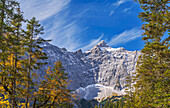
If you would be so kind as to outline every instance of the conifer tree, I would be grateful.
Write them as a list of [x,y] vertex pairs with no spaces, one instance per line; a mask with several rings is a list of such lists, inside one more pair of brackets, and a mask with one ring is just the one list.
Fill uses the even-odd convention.
[[[170,93],[169,89],[170,87],[169,82],[170,84],[170,79],[169,81],[170,75],[170,51],[169,47],[170,43],[170,37],[169,33],[170,29],[170,9],[169,5],[170,1],[168,0],[136,0],[140,3],[141,7],[144,11],[140,13],[140,15],[139,16],[144,23],[142,27],[144,31],[143,35],[143,39],[145,42],[145,47],[141,50],[142,54],[139,59],[137,68],[137,72],[135,88],[135,106],[138,107],[148,107],[165,108],[169,107]],[[168,33],[168,35],[165,34]]]
[[135,99],[134,95],[133,91],[134,93],[134,86],[133,88],[134,81],[132,80],[135,80],[134,76],[130,75],[129,74],[126,78],[126,83],[127,83],[125,87],[126,87],[125,91],[126,93],[125,97],[127,101],[125,106],[124,107],[126,108],[133,107],[133,104],[135,100],[133,99]]
[[[25,31],[23,30],[22,29],[22,23],[24,20],[22,14],[20,10],[19,3],[14,1],[15,0],[1,0],[0,3],[0,11],[1,15],[0,20],[0,49],[0,62],[1,64],[0,71],[1,69],[0,78],[1,79],[0,84],[10,96],[9,95],[11,103],[12,101],[12,106],[13,108],[18,106],[16,101],[20,102],[24,95],[28,91],[23,91],[24,87],[28,87],[29,85],[25,83],[25,79],[27,82],[31,82],[33,80],[27,76],[28,72],[26,71],[33,69],[38,69],[40,65],[45,64],[43,63],[38,62],[38,60],[42,59],[47,58],[45,54],[41,51],[42,49],[39,45],[46,40],[41,39],[37,40],[33,39],[34,37],[42,33],[43,28],[42,27],[38,28],[40,26],[35,20],[35,23],[31,25],[32,24],[28,25],[28,29],[32,27],[32,31],[34,32],[30,32],[30,30],[26,31],[24,35],[21,33]],[[31,60],[30,65],[27,61],[33,56],[35,57],[34,61],[37,62],[33,64],[32,67],[30,66],[32,62]],[[31,50],[33,54],[29,57],[25,57],[30,54]],[[30,39],[29,36],[34,36]],[[30,46],[33,45],[31,49]],[[2,90],[2,94],[4,94],[3,92]],[[32,39],[31,41],[28,40]],[[34,27],[31,26],[34,25]],[[16,97],[21,97],[19,98]]]
[[[21,45],[18,42],[20,37],[21,23],[23,20],[21,13],[20,15],[20,10],[19,3],[12,0],[0,0],[0,44],[1,42],[0,49],[0,65],[1,63],[0,71],[1,69],[0,77],[1,81],[0,82],[0,86],[4,88],[5,91],[2,90],[1,93],[5,95],[8,94],[9,94],[9,98],[12,104],[12,108],[17,107],[17,100],[19,99],[15,99],[20,96],[15,94],[17,94],[16,91],[18,91],[20,88],[19,89],[17,85],[19,81],[18,79],[20,79],[18,71],[19,70],[18,63],[17,61],[19,60],[18,53],[20,52],[17,48],[19,47],[16,47]],[[17,77],[18,75],[18,78]]]
[[26,59],[24,65],[25,63],[25,67],[27,70],[27,82],[26,86],[27,92],[28,93],[26,97],[26,108],[30,107],[28,106],[28,102],[30,97],[30,95],[33,90],[34,89],[30,90],[32,89],[30,88],[34,88],[34,83],[36,87],[36,83],[38,82],[32,82],[32,79],[35,79],[37,77],[37,73],[36,75],[35,70],[41,68],[39,67],[43,65],[47,63],[43,62],[43,60],[47,59],[47,55],[41,50],[43,49],[40,45],[44,42],[48,41],[50,40],[45,40],[41,38],[39,38],[39,35],[43,34],[43,25],[42,27],[40,23],[39,25],[39,20],[38,22],[34,16],[31,20],[27,20],[27,31],[25,31],[25,38],[24,36],[25,42],[24,41],[25,45],[25,49],[26,53],[25,57]]
[[58,107],[65,106],[66,108],[71,105],[71,100],[75,98],[74,95],[71,90],[67,89],[68,84],[67,73],[65,73],[63,67],[62,68],[62,63],[59,61],[55,63],[54,68],[52,70],[50,66],[46,71],[47,75],[45,76],[45,80],[42,81],[39,88],[39,91],[35,93],[36,95],[35,101],[36,99],[36,101],[34,106],[39,107]]
[[11,81],[10,91],[11,89],[12,95],[12,99],[13,97],[15,102],[20,103],[21,100],[19,99],[22,99],[25,93],[24,92],[23,81],[24,83],[23,77],[24,79],[25,74],[22,67],[22,59],[25,59],[21,57],[23,56],[25,52],[21,49],[25,46],[22,43],[23,35],[21,34],[22,28],[22,24],[24,20],[21,12],[20,9],[19,4],[16,8],[15,13],[12,17],[12,20],[10,21],[11,25],[9,28],[10,28],[8,35],[7,33],[7,38],[6,38],[9,44],[9,53],[8,57],[9,59],[8,74],[7,78],[10,83]]

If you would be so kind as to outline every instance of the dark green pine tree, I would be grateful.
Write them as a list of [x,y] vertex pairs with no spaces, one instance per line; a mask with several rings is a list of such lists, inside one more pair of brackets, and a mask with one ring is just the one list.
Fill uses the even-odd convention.
[[26,108],[30,107],[28,105],[29,100],[31,103],[31,97],[30,93],[33,92],[33,89],[35,84],[39,82],[32,82],[32,79],[36,80],[37,74],[36,75],[35,70],[40,68],[42,65],[46,64],[43,60],[47,59],[47,55],[41,50],[43,49],[40,45],[50,40],[45,40],[41,38],[38,36],[43,34],[43,25],[42,27],[40,23],[39,25],[39,20],[38,22],[34,16],[31,20],[27,20],[27,31],[25,31],[25,49],[27,53],[25,58],[28,58],[25,61],[25,67],[27,70],[27,80],[28,80],[26,85],[27,89],[27,93],[28,93],[26,97]]
[[24,90],[24,84],[23,86],[25,74],[24,68],[22,68],[22,60],[25,58],[21,57],[25,54],[25,51],[23,49],[24,45],[22,40],[23,40],[22,28],[22,24],[24,21],[22,13],[21,13],[19,4],[15,7],[17,8],[13,11],[15,12],[12,17],[12,20],[10,21],[11,27],[10,25],[9,31],[7,35],[7,39],[9,46],[9,50],[7,51],[11,54],[8,55],[9,66],[8,64],[8,77],[7,75],[8,82],[11,82],[9,86],[10,89],[12,93],[12,96],[11,96],[17,104],[20,103],[21,99],[23,98],[25,93],[23,92]]
[[[10,2],[10,0],[0,0],[0,44],[1,42],[0,47],[0,61],[1,65],[0,68],[1,72],[0,76],[2,77],[1,80],[1,84],[4,85],[3,82],[5,82],[5,78],[3,78],[7,75],[7,71],[6,68],[7,70],[6,64],[7,59],[8,61],[9,50],[8,52],[9,48],[9,44],[7,40],[7,37],[10,30],[10,20],[12,19],[11,16],[15,13],[12,13],[12,11],[15,7],[16,3],[12,4],[14,3]],[[11,6],[11,7],[9,6],[10,4]]]
[[125,87],[126,87],[125,91],[126,93],[125,97],[126,99],[126,103],[124,107],[126,108],[133,107],[133,104],[135,100],[134,93],[133,94],[134,90],[134,87],[133,86],[135,77],[132,75],[128,75],[126,78],[126,83],[127,83]]
[[[18,35],[19,38],[19,32],[21,25],[21,18],[19,14],[20,9],[19,8],[19,3],[14,1],[15,0],[0,0],[0,44],[0,67],[0,86],[4,88],[6,93],[9,93],[10,101],[12,104],[12,108],[16,108],[17,106],[17,101],[16,97],[17,97],[16,93],[17,89],[16,82],[17,84],[17,77],[16,79],[17,73],[17,69],[18,71],[17,65],[18,55],[17,57],[18,52],[17,47],[16,48],[17,44],[16,40]],[[16,20],[17,19],[19,20]]]
[[170,84],[169,86],[170,80],[169,81],[170,75],[170,50],[169,45],[170,37],[169,33],[170,27],[170,9],[169,5],[170,1],[168,0],[136,0],[140,3],[142,10],[143,8],[143,12],[141,12],[139,16],[144,23],[142,27],[144,31],[143,35],[143,39],[145,42],[145,47],[141,50],[142,54],[139,58],[137,69],[136,81],[135,88],[135,101],[134,103],[135,107],[147,107],[164,108],[168,108],[170,97],[170,90],[169,92]]

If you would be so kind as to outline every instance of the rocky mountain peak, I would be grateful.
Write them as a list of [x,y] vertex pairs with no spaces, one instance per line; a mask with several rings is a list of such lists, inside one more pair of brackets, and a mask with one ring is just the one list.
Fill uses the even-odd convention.
[[109,45],[103,40],[102,40],[96,45],[94,46],[96,47],[109,47]]
[[83,54],[82,50],[80,49],[74,52],[74,53],[79,56],[81,57]]
[[44,43],[42,46],[44,51],[47,55],[48,56],[48,60],[43,61],[48,63],[48,64],[37,71],[38,75],[39,75],[43,78],[44,74],[45,76],[44,70],[48,68],[48,66],[53,67],[53,64],[59,59],[62,63],[66,73],[68,73],[68,79],[72,81],[69,86],[70,89],[78,91],[81,98],[88,99],[101,98],[109,96],[114,92],[120,94],[124,93],[125,86],[127,82],[126,83],[126,78],[130,73],[130,75],[135,71],[136,67],[135,67],[137,60],[138,57],[141,53],[138,51],[128,51],[122,47],[116,48],[109,47],[109,46],[106,42],[102,40],[91,49],[86,52],[82,52],[82,50],[80,49],[74,52],[70,52],[68,51],[64,48],[60,48],[49,43]]

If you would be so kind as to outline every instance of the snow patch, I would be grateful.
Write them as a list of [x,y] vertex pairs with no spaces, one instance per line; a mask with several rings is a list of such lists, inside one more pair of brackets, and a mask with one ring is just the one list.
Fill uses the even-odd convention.
[[107,50],[105,51],[112,52],[121,50],[125,50],[124,49],[123,47],[116,48],[108,47],[100,47],[100,48],[102,51]]
[[119,95],[123,95],[127,94],[123,91],[125,90],[118,91],[120,90],[115,90],[113,86],[106,86],[99,84],[93,84],[91,85],[90,85],[84,88],[81,87],[78,89],[76,91],[80,97],[88,100],[92,99],[96,99],[100,100],[100,99],[108,97],[113,95],[113,93],[115,93]]

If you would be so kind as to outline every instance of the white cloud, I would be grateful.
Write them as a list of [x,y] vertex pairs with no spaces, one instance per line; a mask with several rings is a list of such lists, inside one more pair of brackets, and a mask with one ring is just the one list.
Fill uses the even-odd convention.
[[[49,26],[51,27],[47,29],[47,33],[48,37],[45,39],[50,39],[54,40],[51,42],[55,45],[60,46],[58,47],[63,47],[69,50],[69,51],[73,51],[75,50],[81,45],[80,40],[81,38],[79,37],[81,34],[85,29],[84,29],[81,27],[79,25],[76,21],[71,21],[71,23],[69,19],[62,18],[64,17],[60,18],[62,17],[57,17],[57,20],[54,22],[52,23],[55,25]],[[49,23],[48,25],[50,25]]]
[[118,7],[122,4],[126,2],[128,0],[121,0],[117,1],[117,2],[112,4],[112,6]]
[[43,25],[45,29],[45,33],[43,36],[43,38],[48,39],[52,39],[52,41],[51,43],[60,47],[63,47],[69,50],[69,51],[73,51],[77,49],[77,48],[81,46],[81,41],[80,43],[81,38],[77,36],[81,36],[81,34],[85,29],[79,25],[80,21],[78,21],[79,17],[82,17],[80,16],[84,14],[82,13],[87,11],[87,9],[78,13],[75,15],[70,17],[70,9],[69,5],[71,1],[72,0],[19,0],[19,1],[21,4],[21,8],[24,12],[24,16],[29,19],[33,17],[35,17],[43,23]]
[[114,46],[120,44],[128,42],[137,38],[141,36],[142,35],[142,31],[136,28],[133,29],[125,31],[122,33],[113,37],[109,43],[110,46]]
[[104,35],[103,33],[99,38],[91,40],[89,44],[82,48],[80,48],[84,51],[88,50],[101,41],[101,40]]
[[24,16],[29,19],[30,19],[34,16],[35,17],[39,20],[44,20],[52,16],[53,15],[58,13],[65,8],[66,8],[66,7],[70,2],[70,0],[17,0],[20,2],[22,10],[24,11]]
[[112,10],[109,15],[110,16],[112,16],[114,13],[114,11]]
[[115,10],[122,4],[126,3],[127,2],[132,0],[119,0],[116,2],[111,4],[112,10],[110,12],[109,16],[113,15]]
[[48,39],[52,39],[53,41],[51,43],[60,47],[63,47],[70,51],[74,51],[81,47],[82,46],[81,35],[89,28],[81,26],[81,22],[82,23],[79,19],[83,14],[80,14],[85,12],[83,11],[88,11],[86,10],[82,11],[79,13],[75,15],[70,16],[70,12],[71,13],[69,9],[66,10],[55,16],[53,18],[49,23],[46,23],[46,35],[49,36],[45,38]]
[[127,12],[133,8],[126,8],[123,10],[123,12]]

